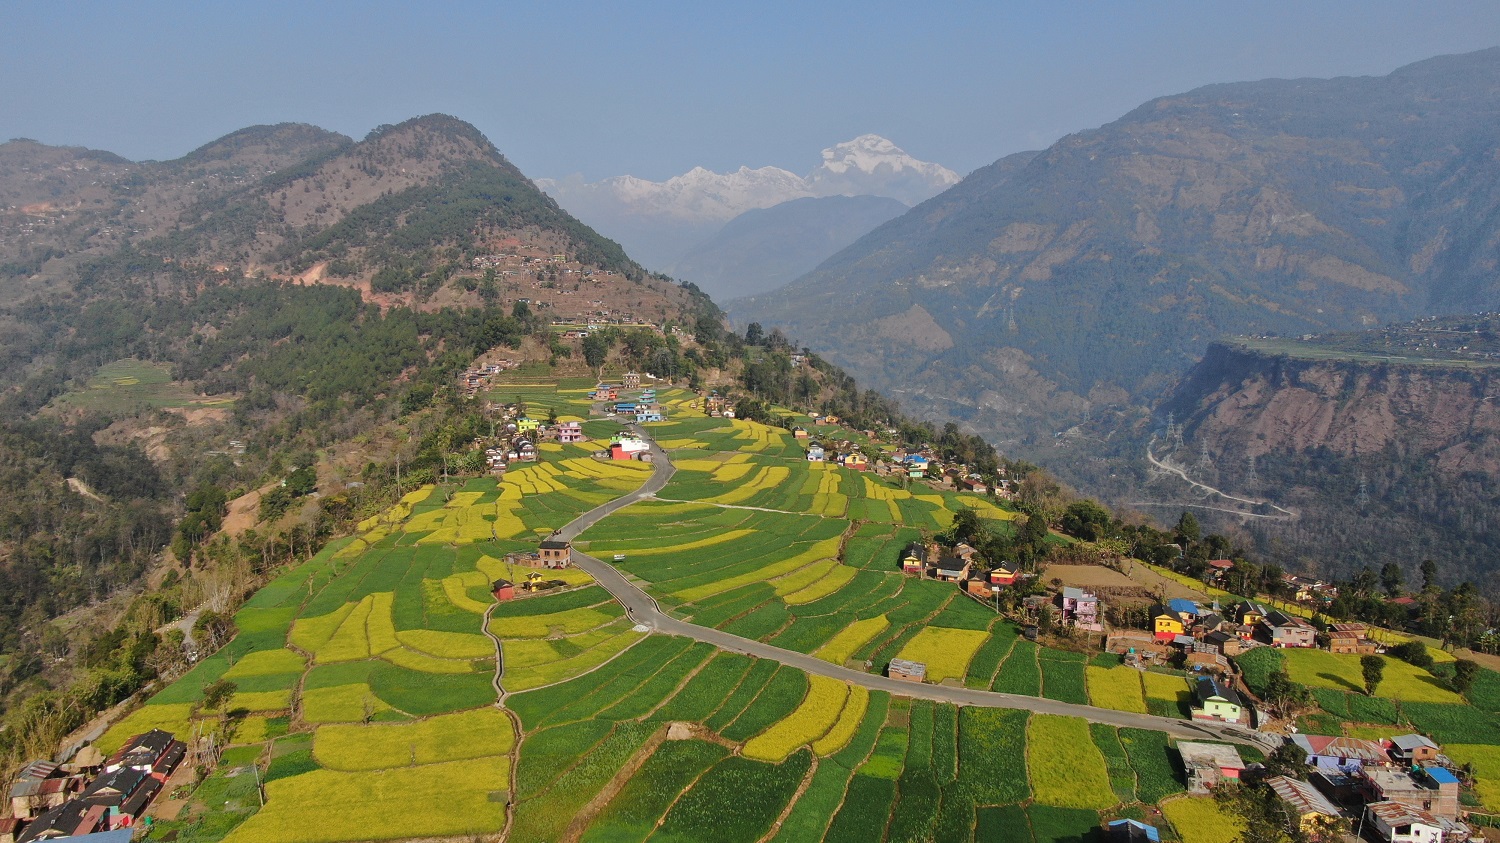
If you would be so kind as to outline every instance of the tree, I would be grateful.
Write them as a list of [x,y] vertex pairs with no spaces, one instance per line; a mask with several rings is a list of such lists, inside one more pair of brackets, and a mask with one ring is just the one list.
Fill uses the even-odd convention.
[[601,370],[610,349],[610,342],[600,332],[587,334],[582,341],[582,351],[586,363],[598,373],[602,374]]
[[1306,687],[1291,680],[1287,671],[1282,667],[1271,673],[1267,680],[1264,692],[1262,696],[1266,703],[1285,716],[1294,716],[1298,712],[1311,704],[1311,695]]
[[1426,559],[1421,564],[1420,569],[1423,580],[1423,592],[1429,592],[1438,590],[1440,586],[1437,581],[1437,577],[1438,569],[1436,563],[1430,559]]
[[1458,659],[1454,664],[1454,672],[1452,680],[1453,687],[1461,694],[1467,695],[1479,673],[1479,666],[1475,661],[1468,659]]
[[238,685],[234,682],[223,678],[203,687],[202,709],[218,711],[222,718],[225,714],[224,707],[238,690]]
[[1185,548],[1199,540],[1201,533],[1197,519],[1189,512],[1183,511],[1174,529],[1174,539]]
[[1361,658],[1360,662],[1362,674],[1367,695],[1373,696],[1383,676],[1384,664],[1384,659],[1376,655],[1366,655]]
[[1110,515],[1101,505],[1092,500],[1085,499],[1074,502],[1067,507],[1061,519],[1061,527],[1068,533],[1085,541],[1095,541],[1104,535],[1109,528]]
[[1382,568],[1380,572],[1381,583],[1388,597],[1399,597],[1404,589],[1404,573],[1400,565],[1394,562],[1388,562]]
[[764,341],[764,331],[762,325],[757,322],[751,322],[747,327],[745,339],[745,344],[754,346],[759,345]]

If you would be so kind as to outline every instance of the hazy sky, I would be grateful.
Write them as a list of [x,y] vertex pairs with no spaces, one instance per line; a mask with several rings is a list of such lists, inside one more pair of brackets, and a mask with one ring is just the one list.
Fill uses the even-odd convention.
[[581,174],[590,180],[627,173],[658,180],[700,165],[719,170],[774,164],[801,174],[816,166],[819,149],[867,132],[885,135],[914,155],[965,173],[1010,152],[1045,146],[1067,133],[1109,122],[1147,99],[1210,83],[1277,77],[1383,74],[1414,60],[1500,45],[1500,2],[1076,2],[829,3],[501,2],[84,3],[0,1],[0,135],[107,149],[132,158],[172,158],[245,125],[300,120],[360,138],[375,126],[430,112],[447,112],[473,123],[533,177]]

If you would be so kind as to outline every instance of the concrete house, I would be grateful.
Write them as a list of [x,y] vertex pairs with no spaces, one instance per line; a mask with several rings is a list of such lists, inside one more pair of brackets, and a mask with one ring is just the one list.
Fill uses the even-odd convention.
[[1187,775],[1190,792],[1203,793],[1216,784],[1227,779],[1238,780],[1245,766],[1236,749],[1230,745],[1203,743],[1190,741],[1179,741],[1177,745]]
[[1329,640],[1328,651],[1337,654],[1375,655],[1378,648],[1376,643],[1368,638],[1368,629],[1364,623],[1333,623],[1326,632]]
[[893,659],[888,666],[887,674],[889,678],[907,682],[920,683],[925,682],[926,667],[924,663],[901,659]]
[[1228,722],[1241,722],[1244,716],[1244,707],[1241,698],[1233,688],[1211,677],[1204,676],[1199,678],[1195,687],[1195,703],[1190,709],[1194,719]]
[[1409,734],[1395,737],[1391,740],[1390,757],[1397,763],[1403,765],[1410,765],[1435,761],[1440,752],[1441,748],[1431,740],[1424,736],[1417,734]]
[[1056,602],[1060,610],[1060,618],[1063,623],[1090,629],[1101,628],[1098,620],[1100,603],[1098,597],[1089,591],[1079,588],[1064,586],[1056,596]]
[[538,553],[542,565],[549,568],[565,568],[571,566],[571,542],[555,540],[545,540],[540,543]]
[[1234,614],[1235,620],[1239,625],[1254,627],[1269,614],[1263,605],[1247,601],[1243,601],[1235,607]]
[[923,575],[929,566],[929,553],[927,548],[919,542],[912,542],[903,551],[901,561],[903,573],[919,576]]
[[806,461],[821,463],[826,461],[826,454],[825,450],[821,445],[813,444],[807,449],[806,456]]
[[1264,642],[1280,648],[1295,647],[1315,647],[1316,629],[1305,619],[1274,609],[1262,619],[1257,628],[1258,634]]
[[1163,606],[1158,605],[1153,608],[1151,612],[1153,634],[1160,641],[1171,641],[1177,636],[1185,633],[1185,626],[1180,615]]
[[576,421],[571,421],[567,422],[560,422],[557,426],[558,442],[566,444],[575,443],[581,443],[585,441],[585,437],[581,427],[581,423]]
[[1440,820],[1456,820],[1460,815],[1459,781],[1450,771],[1440,767],[1394,768],[1371,768],[1364,770],[1366,781],[1366,796],[1369,801],[1395,802],[1430,814]]

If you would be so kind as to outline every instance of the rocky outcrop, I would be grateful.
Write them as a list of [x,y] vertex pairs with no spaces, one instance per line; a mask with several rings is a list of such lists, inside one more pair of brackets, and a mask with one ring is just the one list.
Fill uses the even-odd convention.
[[1162,408],[1184,421],[1188,439],[1209,441],[1211,451],[1258,457],[1276,453],[1297,453],[1321,449],[1349,459],[1391,453],[1404,457],[1429,458],[1443,471],[1500,474],[1500,369],[1338,359],[1324,360],[1261,352],[1230,344],[1216,342]]

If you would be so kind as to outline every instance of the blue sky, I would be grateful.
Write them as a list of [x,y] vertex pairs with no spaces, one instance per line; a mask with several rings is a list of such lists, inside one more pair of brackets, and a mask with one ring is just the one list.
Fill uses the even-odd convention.
[[462,2],[423,4],[373,2],[133,3],[7,2],[0,11],[0,135],[107,149],[132,158],[172,158],[247,124],[305,121],[360,138],[376,125],[442,111],[472,122],[530,176],[581,174],[590,180],[627,173],[658,180],[700,165],[719,170],[772,164],[806,174],[825,146],[868,132],[886,135],[915,156],[967,172],[1010,152],[1045,146],[1065,134],[1107,123],[1145,100],[1210,83],[1277,77],[1384,74],[1413,60],[1500,45],[1500,2],[1214,2],[688,3]]

